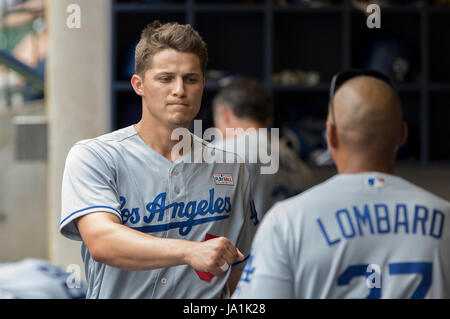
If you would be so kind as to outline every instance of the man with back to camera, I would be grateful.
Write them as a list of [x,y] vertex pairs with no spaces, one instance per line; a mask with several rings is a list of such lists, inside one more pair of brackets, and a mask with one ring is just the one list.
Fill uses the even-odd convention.
[[172,151],[181,140],[172,139],[172,131],[181,128],[188,130],[191,121],[199,111],[205,80],[204,76],[208,57],[206,45],[192,26],[173,23],[162,24],[155,20],[143,30],[135,54],[136,74],[130,79],[134,90],[142,99],[142,117],[139,123],[96,138],[78,142],[72,148],[67,157],[62,186],[62,212],[60,230],[63,235],[74,240],[82,240],[82,253],[88,285],[87,298],[220,298],[225,290],[233,291],[248,255],[255,228],[251,216],[252,205],[249,170],[244,164],[208,164],[191,162],[198,154],[220,152],[192,134],[188,135],[190,149],[182,154]]
[[[296,154],[279,140],[271,141],[270,129],[273,123],[273,106],[266,90],[257,80],[240,76],[231,80],[229,84],[222,88],[213,100],[213,115],[215,127],[221,132],[222,139],[214,141],[214,145],[239,154],[253,169],[253,187],[256,210],[259,214],[258,219],[262,220],[265,213],[277,202],[302,192],[312,184],[312,173]],[[266,141],[267,149],[263,152],[273,155],[271,158],[279,161],[276,172],[263,173],[262,168],[272,163],[263,163],[259,155],[260,147],[265,147],[261,141]],[[229,128],[235,129],[230,137],[226,132]],[[273,145],[277,149],[271,149]]]
[[449,223],[450,203],[393,174],[396,151],[407,139],[407,127],[404,121],[400,101],[388,78],[376,71],[352,70],[339,74],[333,78],[330,94],[330,107],[327,122],[327,133],[329,148],[338,170],[338,174],[304,193],[275,205],[258,229],[247,264],[233,298],[450,298],[450,250],[450,227]]

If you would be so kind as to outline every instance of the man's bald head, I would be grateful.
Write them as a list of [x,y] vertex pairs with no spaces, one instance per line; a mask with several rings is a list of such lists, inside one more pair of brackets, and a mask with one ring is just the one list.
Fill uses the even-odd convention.
[[401,142],[403,134],[402,123],[402,109],[400,101],[396,93],[390,85],[376,78],[367,76],[358,76],[347,81],[336,92],[333,99],[337,131],[341,141],[348,150],[359,152],[395,152],[397,147]]

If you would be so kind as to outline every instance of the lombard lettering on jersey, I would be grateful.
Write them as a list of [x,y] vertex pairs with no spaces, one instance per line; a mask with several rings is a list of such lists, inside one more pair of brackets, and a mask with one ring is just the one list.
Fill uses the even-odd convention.
[[354,206],[337,210],[332,218],[327,219],[319,218],[317,220],[318,229],[329,246],[337,244],[343,239],[350,239],[369,235],[398,234],[407,234],[424,236],[428,236],[437,239],[441,239],[445,221],[445,217],[444,212],[421,205],[407,205],[402,203],[392,204],[374,203],[376,204],[365,204],[361,206]]
[[[229,218],[232,209],[230,197],[220,197],[214,198],[214,189],[209,189],[209,200],[203,199],[199,201],[179,202],[166,203],[167,192],[163,192],[157,195],[154,200],[146,204],[144,213],[140,212],[139,208],[125,208],[126,202],[126,197],[120,197],[122,222],[134,229],[147,233],[166,231],[170,229],[178,228],[180,235],[185,236],[191,231],[193,226]],[[164,222],[167,215],[169,216],[170,222]],[[139,223],[139,226],[133,226]]]

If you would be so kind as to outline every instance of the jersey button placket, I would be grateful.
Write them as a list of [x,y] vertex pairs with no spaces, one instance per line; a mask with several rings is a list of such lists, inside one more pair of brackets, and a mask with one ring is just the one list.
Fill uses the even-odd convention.
[[181,193],[181,189],[179,185],[180,181],[180,170],[175,167],[174,167],[171,173],[171,177],[174,183],[173,184],[173,190],[175,194],[175,198],[176,197]]

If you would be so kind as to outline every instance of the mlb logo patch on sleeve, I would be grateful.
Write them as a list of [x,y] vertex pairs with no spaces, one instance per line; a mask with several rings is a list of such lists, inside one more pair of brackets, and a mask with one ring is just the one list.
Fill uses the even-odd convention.
[[213,174],[213,177],[216,185],[234,185],[232,174],[214,173],[216,174]]

